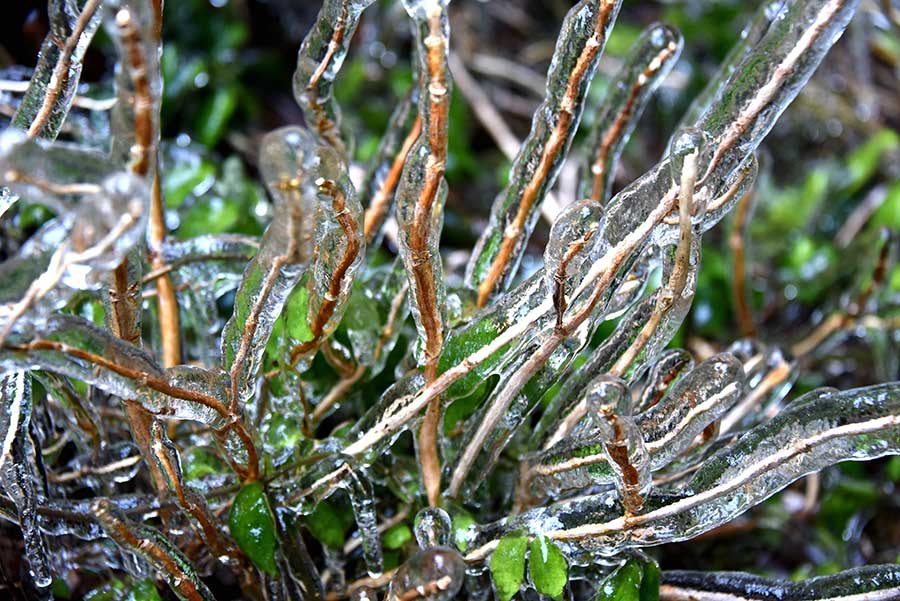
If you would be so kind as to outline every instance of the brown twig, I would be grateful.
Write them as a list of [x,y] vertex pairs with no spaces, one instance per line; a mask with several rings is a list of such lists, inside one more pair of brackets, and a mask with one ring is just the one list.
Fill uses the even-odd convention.
[[337,51],[343,43],[348,19],[348,6],[349,0],[344,0],[341,4],[341,12],[333,27],[333,32],[327,47],[326,52],[307,84],[305,90],[308,96],[308,103],[316,117],[315,128],[326,142],[336,149],[343,150],[344,146],[335,123],[328,116],[318,97],[317,87],[319,82],[331,64]]
[[374,243],[377,233],[383,224],[387,214],[389,204],[401,175],[403,167],[411,148],[421,134],[421,117],[417,115],[399,151],[391,164],[389,171],[379,185],[377,190],[364,214],[364,234],[368,245]]
[[737,204],[734,220],[729,238],[729,245],[732,251],[732,267],[733,275],[731,283],[732,298],[735,305],[740,331],[744,337],[754,337],[757,330],[749,304],[746,277],[746,248],[745,239],[748,234],[747,228],[753,207],[755,194],[752,188],[741,199]]

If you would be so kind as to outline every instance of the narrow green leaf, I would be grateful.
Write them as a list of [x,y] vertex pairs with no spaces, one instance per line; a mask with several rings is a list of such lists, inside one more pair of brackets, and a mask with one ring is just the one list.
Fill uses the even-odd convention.
[[538,592],[556,599],[561,598],[568,578],[566,559],[558,547],[544,536],[537,536],[530,545],[529,564],[529,571],[532,583]]
[[632,559],[617,568],[605,578],[599,587],[593,601],[641,601],[641,568],[638,560]]
[[639,597],[641,601],[659,601],[659,597],[661,573],[658,563],[651,559],[644,563],[643,572],[641,580]]
[[510,601],[519,590],[524,579],[525,563],[525,554],[528,543],[527,537],[520,535],[507,535],[502,538],[491,555],[490,570],[500,601]]
[[235,498],[229,518],[229,526],[232,535],[240,548],[255,565],[267,573],[274,576],[278,573],[275,561],[276,536],[274,518],[261,483],[255,482],[242,487]]
[[152,579],[146,578],[135,583],[123,600],[124,601],[162,601],[158,591]]

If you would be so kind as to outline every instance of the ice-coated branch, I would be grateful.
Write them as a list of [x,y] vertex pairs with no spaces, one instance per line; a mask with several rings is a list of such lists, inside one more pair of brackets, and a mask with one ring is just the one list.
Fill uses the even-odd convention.
[[326,142],[343,155],[346,155],[346,148],[340,133],[340,110],[333,96],[333,82],[345,59],[362,13],[374,0],[325,0],[316,21],[303,41],[298,52],[297,65],[293,78],[294,96],[304,113],[308,126]]
[[494,201],[489,222],[478,242],[469,261],[466,272],[466,284],[477,292],[477,306],[485,306],[494,293],[509,286],[531,232],[539,216],[540,205],[555,180],[581,119],[588,88],[621,4],[620,0],[582,0],[571,9],[565,17],[548,74],[545,98],[534,114],[531,131],[523,143],[510,171],[508,184]]
[[[100,23],[100,7],[102,0],[79,0],[72,2],[64,0],[51,0],[48,4],[48,14],[50,18],[50,30],[42,45],[37,65],[21,103],[12,120],[12,126],[27,130],[28,137],[56,138],[71,107],[80,81],[83,57]],[[75,8],[78,12],[74,14],[69,8]]]
[[829,575],[796,581],[768,578],[752,574],[737,572],[714,572],[664,571],[661,579],[660,596],[661,601],[717,601],[725,599],[743,599],[749,601],[887,601],[900,597],[900,569],[896,564],[864,566]]
[[616,166],[622,151],[653,93],[675,64],[682,49],[683,41],[680,34],[669,25],[653,24],[645,30],[634,44],[631,53],[620,70],[611,80],[607,96],[604,100],[595,124],[590,133],[585,160],[587,170],[582,176],[579,187],[579,198],[589,198],[598,203],[605,203],[610,194]]

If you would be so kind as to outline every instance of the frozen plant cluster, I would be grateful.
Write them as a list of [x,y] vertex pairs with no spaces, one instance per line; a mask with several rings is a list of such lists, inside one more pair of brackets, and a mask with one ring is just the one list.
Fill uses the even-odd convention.
[[[221,235],[179,239],[167,233],[160,150],[162,0],[50,0],[51,29],[32,74],[0,139],[0,218],[9,220],[37,205],[50,216],[13,243],[0,268],[0,517],[22,530],[25,587],[35,598],[52,599],[52,584],[86,574],[113,579],[95,598],[157,598],[156,581],[182,600],[209,600],[225,580],[246,599],[486,599],[537,598],[876,600],[900,598],[900,569],[893,565],[869,567],[788,584],[741,573],[663,572],[643,549],[708,533],[805,476],[840,462],[900,454],[900,382],[850,390],[818,389],[785,403],[797,370],[791,352],[748,338],[705,358],[669,346],[697,291],[702,237],[751,192],[758,172],[755,151],[851,21],[859,0],[768,1],[684,117],[657,164],[613,196],[612,175],[638,117],[681,53],[681,35],[669,25],[653,24],[642,34],[612,84],[590,132],[574,143],[592,81],[622,0],[581,0],[571,7],[561,27],[540,105],[462,275],[445,279],[441,250],[452,85],[448,0],[402,0],[412,28],[415,83],[396,112],[359,185],[349,180],[349,144],[332,88],[368,0],[327,0],[300,47],[292,86],[306,123],[269,132],[258,145],[258,170],[271,204],[271,220],[262,236]],[[577,199],[561,199],[539,270],[523,277],[519,263],[564,161],[583,164]],[[117,50],[114,98],[79,100],[81,60],[101,25]],[[897,258],[893,237],[879,238],[876,266],[852,299],[855,309],[878,312],[883,275]],[[374,253],[390,220],[396,221],[397,256],[386,263]],[[386,558],[386,537],[408,521],[416,538]],[[353,516],[346,521],[334,510],[343,501]],[[62,135],[68,117],[81,125]]]

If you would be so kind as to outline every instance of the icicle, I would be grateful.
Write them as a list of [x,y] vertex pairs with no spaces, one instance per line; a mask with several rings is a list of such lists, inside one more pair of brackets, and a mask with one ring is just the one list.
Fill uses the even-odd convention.
[[340,137],[340,110],[332,95],[333,82],[347,54],[361,14],[375,0],[325,0],[316,21],[303,41],[298,52],[297,65],[293,78],[294,96],[304,113],[307,125],[321,136],[325,141],[345,156],[346,149]]
[[683,46],[681,35],[672,27],[661,24],[654,24],[645,29],[634,45],[623,66],[610,82],[607,95],[603,102],[595,125],[590,133],[584,159],[588,168],[581,178],[579,189],[579,198],[588,198],[603,205],[609,197],[615,172],[621,153],[653,93],[675,64]]
[[351,468],[343,485],[348,494],[360,536],[363,554],[370,577],[379,577],[383,571],[383,562],[380,537],[377,527],[377,516],[372,482],[366,474],[358,473],[357,470]]
[[246,401],[251,395],[264,350],[274,324],[291,292],[312,259],[317,227],[322,215],[319,205],[322,201],[316,180],[344,181],[346,168],[335,151],[318,143],[312,134],[300,127],[286,127],[270,133],[263,140],[260,152],[260,167],[265,182],[275,204],[275,214],[261,241],[258,253],[246,267],[241,285],[236,295],[234,313],[222,332],[222,356],[224,365],[232,374],[232,404]]
[[191,563],[167,538],[154,528],[138,523],[133,523],[123,515],[106,499],[98,499],[92,503],[91,510],[107,535],[125,552],[135,554],[145,561],[161,574],[175,594],[184,601],[215,601],[213,596],[194,569]]
[[27,130],[29,137],[56,138],[71,107],[80,81],[83,57],[100,23],[100,0],[50,0],[48,8],[50,30],[42,45],[37,64],[27,90],[18,109],[12,119],[11,126]]
[[36,450],[29,434],[32,405],[31,377],[28,373],[20,371],[0,378],[0,446],[0,484],[16,506],[18,520],[23,536],[26,558],[28,562],[30,575],[37,587],[46,589],[52,582],[47,546],[41,532],[37,506],[39,502],[40,475],[36,463]]
[[484,306],[495,292],[508,287],[516,271],[527,241],[539,215],[539,208],[547,192],[553,184],[567,153],[580,121],[588,88],[620,6],[620,0],[582,0],[569,11],[564,20],[547,77],[545,98],[534,114],[531,130],[513,163],[507,185],[494,201],[489,222],[478,242],[468,263],[465,277],[467,286],[478,291],[478,306]]

